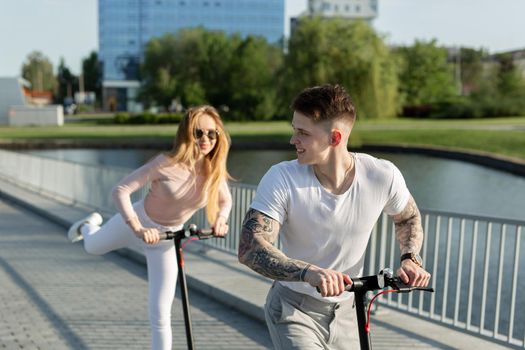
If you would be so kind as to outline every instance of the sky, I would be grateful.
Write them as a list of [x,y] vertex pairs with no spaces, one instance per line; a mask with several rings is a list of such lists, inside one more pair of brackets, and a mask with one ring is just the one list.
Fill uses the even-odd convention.
[[[525,0],[378,0],[379,14],[373,25],[389,44],[411,44],[416,40],[427,40],[436,39],[440,45],[484,48],[492,53],[525,48]],[[43,52],[52,62],[55,70],[62,56],[66,64],[76,75],[80,72],[82,59],[98,48],[97,0],[0,0],[0,77],[20,76],[21,67],[29,52],[36,50]],[[286,4],[286,17],[294,16],[306,9],[307,0],[285,0]]]

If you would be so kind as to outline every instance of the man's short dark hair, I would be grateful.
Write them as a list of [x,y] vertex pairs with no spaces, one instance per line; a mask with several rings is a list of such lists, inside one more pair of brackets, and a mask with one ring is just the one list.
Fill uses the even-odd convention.
[[341,119],[345,119],[353,123],[356,118],[356,110],[351,98],[342,85],[323,85],[308,88],[299,93],[291,104],[291,108],[295,111],[297,111],[316,122]]

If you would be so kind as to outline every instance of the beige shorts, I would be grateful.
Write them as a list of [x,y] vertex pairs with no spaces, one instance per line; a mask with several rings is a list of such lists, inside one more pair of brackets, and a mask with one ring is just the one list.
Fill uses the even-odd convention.
[[360,349],[355,310],[353,300],[337,303],[328,303],[304,294],[295,292],[275,281],[266,298],[265,311],[266,322],[275,348],[279,350],[300,349]]

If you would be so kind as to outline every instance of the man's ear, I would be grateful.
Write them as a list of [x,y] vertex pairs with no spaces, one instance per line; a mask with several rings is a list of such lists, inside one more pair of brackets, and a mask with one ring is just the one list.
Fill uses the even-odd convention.
[[338,129],[332,129],[331,132],[331,145],[334,146],[334,147],[339,145],[342,139],[342,132]]

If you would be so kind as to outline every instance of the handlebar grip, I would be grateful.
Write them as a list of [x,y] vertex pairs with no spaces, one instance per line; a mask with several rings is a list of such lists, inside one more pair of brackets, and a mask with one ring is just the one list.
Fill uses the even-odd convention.
[[199,240],[214,238],[226,239],[226,236],[215,236],[212,229],[208,229],[208,230],[199,231],[197,235]]
[[209,238],[214,237],[213,233],[213,229],[204,229],[200,230],[197,230],[195,235],[199,237],[199,239],[205,239]]
[[[352,290],[353,292],[353,288],[354,284],[353,283],[351,284],[347,284],[345,281],[344,285],[345,283],[345,291],[351,292]],[[320,293],[321,293],[321,291],[319,287],[316,287],[317,292]]]
[[418,290],[428,292],[434,292],[434,289],[430,287],[408,286],[399,286],[395,289],[400,293],[406,293],[414,291],[414,290]]
[[214,231],[212,228],[206,229],[191,229],[190,227],[190,235],[193,236],[197,236],[199,240],[207,239],[212,238],[225,238],[225,236],[216,236],[214,235]]
[[401,293],[407,293],[415,290],[419,290],[427,292],[434,292],[434,289],[430,287],[414,286],[410,286],[402,282],[400,278],[397,276],[387,280],[387,285],[391,286],[393,288]]
[[160,240],[168,240],[173,239],[175,235],[174,232],[170,231],[165,231],[167,232],[160,232],[159,235]]

